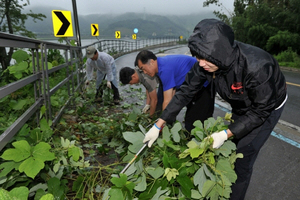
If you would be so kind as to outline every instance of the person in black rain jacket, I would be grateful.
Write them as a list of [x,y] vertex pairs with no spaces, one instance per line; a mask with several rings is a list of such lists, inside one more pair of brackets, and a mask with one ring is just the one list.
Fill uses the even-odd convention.
[[214,138],[213,148],[219,148],[230,136],[237,145],[237,153],[242,153],[244,157],[236,160],[235,169],[238,178],[231,188],[232,192],[230,198],[238,200],[244,199],[250,180],[254,163],[261,148],[270,135],[280,117],[287,99],[287,94],[285,77],[280,70],[278,63],[269,53],[257,47],[234,40],[234,34],[232,29],[223,22],[216,19],[205,19],[198,23],[188,41],[188,46],[193,56],[195,56],[199,62],[199,66],[194,66],[191,71],[187,74],[185,81],[176,93],[162,114],[160,118],[146,134],[143,143],[148,142],[149,148],[157,138],[159,134],[159,130],[166,121],[179,113],[183,106],[185,106],[202,87],[205,81],[209,80],[212,85],[212,90],[216,90],[219,95],[231,105],[232,109],[232,119],[235,121],[229,125],[227,130],[213,133],[210,137]]

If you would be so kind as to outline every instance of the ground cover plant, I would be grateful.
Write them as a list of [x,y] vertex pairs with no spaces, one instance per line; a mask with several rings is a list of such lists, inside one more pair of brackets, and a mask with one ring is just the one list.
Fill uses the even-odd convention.
[[[161,135],[152,148],[146,148],[124,173],[120,175],[121,171],[141,147],[144,134],[155,121],[140,112],[144,99],[144,92],[138,87],[124,87],[121,93],[123,100],[122,104],[117,106],[110,104],[112,97],[112,91],[105,89],[103,102],[99,103],[94,102],[95,91],[92,83],[90,88],[85,88],[84,92],[80,93],[74,99],[76,106],[70,107],[54,130],[50,128],[49,123],[41,116],[42,126],[34,129],[25,125],[18,134],[10,147],[1,153],[0,177],[1,183],[0,198],[9,199],[144,199],[228,199],[231,191],[230,187],[236,178],[233,168],[234,161],[242,155],[235,155],[235,146],[229,139],[219,150],[211,149],[212,139],[205,139],[210,133],[226,128],[225,118],[209,119],[203,124],[196,122],[196,127],[190,136],[182,128],[180,122],[165,127]],[[228,121],[230,116],[225,116]]]

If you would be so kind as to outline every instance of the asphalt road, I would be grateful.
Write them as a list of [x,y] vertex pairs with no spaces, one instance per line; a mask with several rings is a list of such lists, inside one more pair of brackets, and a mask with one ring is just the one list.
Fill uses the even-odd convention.
[[[245,200],[293,200],[300,199],[300,178],[300,131],[299,126],[300,120],[300,114],[299,110],[300,104],[300,73],[293,71],[283,71],[286,77],[289,97],[279,123],[277,125],[272,134],[262,148],[254,165],[253,173],[249,187],[246,196]],[[137,53],[133,53],[121,57],[115,61],[118,69],[118,70],[125,66],[133,67],[134,60]],[[230,106],[217,97],[214,117],[220,116],[224,116],[226,112],[230,112]],[[189,54],[188,48],[182,46],[178,48],[164,51],[164,53],[160,53],[159,57],[167,54]],[[182,120],[185,109],[184,108],[177,118],[180,122]],[[165,49],[161,48],[159,49],[153,50],[153,52],[160,52]]]

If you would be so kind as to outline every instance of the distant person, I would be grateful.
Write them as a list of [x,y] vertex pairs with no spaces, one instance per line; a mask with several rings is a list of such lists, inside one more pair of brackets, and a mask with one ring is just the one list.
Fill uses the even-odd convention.
[[[146,74],[152,77],[156,75],[160,78],[163,88],[163,105],[162,109],[164,110],[167,106],[173,97],[175,93],[180,87],[184,83],[186,76],[191,69],[195,66],[198,66],[196,58],[186,55],[169,55],[161,57],[157,57],[152,52],[147,50],[143,50],[136,56],[135,65]],[[194,128],[193,123],[197,120],[204,122],[207,118],[212,117],[214,109],[214,93],[211,93],[210,85],[207,80],[202,90],[199,90],[195,96],[186,104],[187,110],[185,116],[185,129],[189,132]],[[173,123],[176,119],[176,115],[174,115],[168,119],[168,123]]]
[[138,69],[139,68],[135,69],[129,67],[125,67],[121,69],[119,74],[120,80],[124,85],[129,84],[131,84],[129,85],[141,83],[146,89],[146,104],[142,110],[143,113],[148,113],[146,112],[150,111],[149,114],[151,118],[154,115],[157,110],[161,110],[161,108],[156,108],[158,107],[156,106],[161,107],[161,99],[159,102],[159,97],[163,96],[162,95],[157,93],[163,91],[159,90],[157,91],[156,89],[159,83],[158,77],[157,76],[151,77],[145,74]]
[[93,72],[95,68],[97,70],[96,87],[96,93],[95,100],[99,102],[101,102],[102,101],[103,89],[102,81],[106,78],[107,78],[107,84],[106,84],[108,88],[113,89],[113,93],[114,104],[119,104],[120,98],[118,88],[117,72],[115,62],[113,57],[108,54],[104,52],[101,52],[97,50],[93,46],[89,46],[86,50],[87,61],[86,62],[86,72],[87,76],[86,85],[88,85],[93,76]]
[[243,158],[236,160],[234,169],[237,175],[237,180],[232,186],[231,200],[240,200],[244,199],[251,177],[254,163],[261,148],[267,140],[280,117],[287,99],[286,80],[276,60],[267,52],[257,47],[234,40],[234,32],[230,27],[223,22],[215,19],[205,19],[198,23],[188,41],[188,46],[193,56],[195,56],[199,62],[199,66],[192,69],[188,74],[185,81],[161,115],[161,117],[151,129],[146,134],[143,143],[148,142],[148,146],[152,145],[159,135],[159,130],[163,123],[179,113],[183,106],[187,105],[199,90],[203,88],[207,78],[219,95],[231,105],[233,123],[229,124],[228,129],[213,133],[210,137],[214,138],[212,148],[220,148],[228,138],[233,137],[233,141],[237,146],[237,153],[243,153]]

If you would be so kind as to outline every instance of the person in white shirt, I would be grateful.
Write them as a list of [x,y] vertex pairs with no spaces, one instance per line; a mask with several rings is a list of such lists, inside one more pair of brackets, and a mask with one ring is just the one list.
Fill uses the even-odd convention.
[[114,104],[119,104],[120,99],[118,87],[117,72],[114,58],[108,54],[107,53],[98,51],[94,46],[89,46],[86,50],[86,55],[87,59],[86,64],[86,72],[87,76],[86,85],[88,85],[93,76],[93,72],[95,68],[97,70],[96,87],[96,93],[95,100],[98,101],[102,101],[103,89],[102,81],[106,78],[107,80],[107,87],[114,90],[113,91],[114,95],[113,93]]

